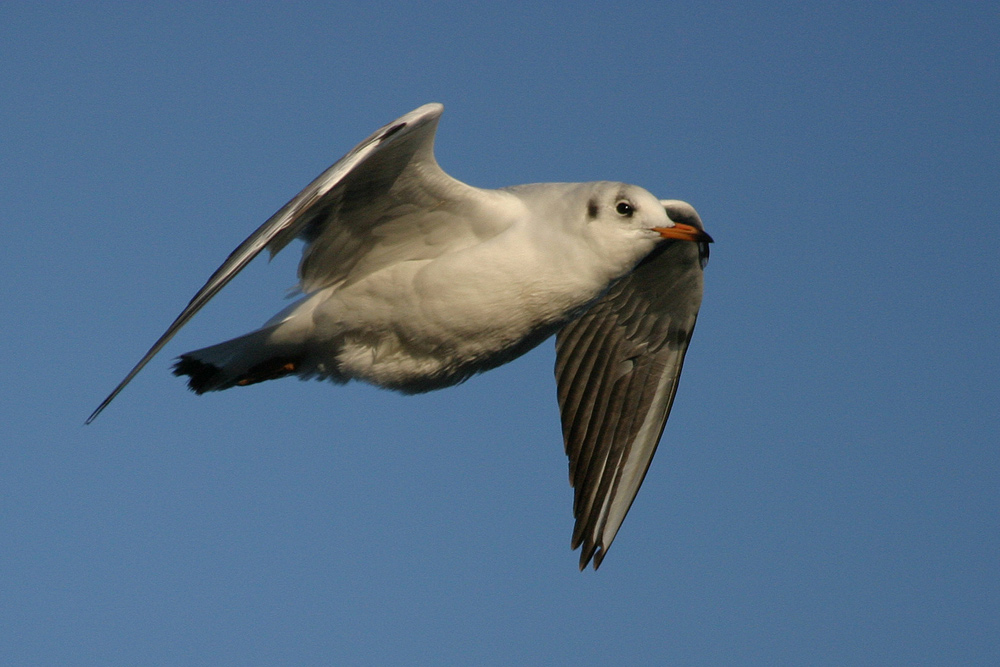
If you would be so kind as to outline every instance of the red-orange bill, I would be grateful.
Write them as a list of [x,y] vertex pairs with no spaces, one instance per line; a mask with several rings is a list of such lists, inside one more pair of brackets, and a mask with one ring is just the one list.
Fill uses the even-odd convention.
[[711,243],[713,242],[712,237],[703,230],[690,225],[680,223],[676,223],[673,227],[661,227],[653,228],[653,230],[659,233],[663,238],[677,240],[693,241]]

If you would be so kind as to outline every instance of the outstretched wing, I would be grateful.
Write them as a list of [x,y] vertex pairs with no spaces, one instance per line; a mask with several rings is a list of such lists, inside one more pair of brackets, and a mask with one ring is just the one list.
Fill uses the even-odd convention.
[[556,337],[556,375],[565,446],[569,459],[570,481],[575,490],[573,548],[582,547],[580,564],[582,570],[592,558],[595,570],[599,566],[616,535],[638,491],[655,452],[676,392],[685,354],[697,317],[703,293],[702,263],[707,254],[707,244],[667,240],[628,276],[617,283],[579,318],[565,326]]
[[[439,104],[427,104],[382,127],[324,172],[270,218],[234,250],[144,356],[88,418],[85,423],[91,423],[138,373],[196,313],[267,246],[273,256],[297,236],[303,236],[307,241],[328,238],[324,233],[331,225],[327,224],[331,215],[342,221],[341,214],[358,208],[360,201],[376,201],[388,191],[422,193],[421,202],[439,195],[476,190],[453,180],[439,169],[433,157],[433,138],[443,107]],[[300,269],[305,289],[324,281],[321,257],[307,250]],[[378,216],[362,216],[364,229],[351,229],[350,233],[355,239],[373,235],[371,227],[378,224]],[[337,252],[340,257],[357,250],[357,242]],[[326,271],[335,280],[344,277],[333,271]],[[333,259],[333,253],[328,253],[326,259]]]

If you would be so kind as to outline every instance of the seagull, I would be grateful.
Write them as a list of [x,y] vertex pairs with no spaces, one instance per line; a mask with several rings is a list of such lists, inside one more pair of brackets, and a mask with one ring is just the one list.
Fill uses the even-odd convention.
[[703,274],[712,240],[692,205],[676,200],[659,200],[643,188],[618,182],[528,184],[492,190],[471,187],[447,175],[437,164],[432,147],[443,105],[426,104],[379,129],[314,180],[235,249],[143,357],[85,422],[90,424],[169,340],[265,247],[272,257],[297,237],[306,243],[298,272],[301,297],[256,330],[233,339],[181,355],[172,370],[198,394],[290,376],[344,383],[356,379],[409,395],[444,388],[511,361],[555,334],[557,394],[574,501],[573,549],[581,547],[579,566],[599,568],[641,486],[668,417],[702,298]]

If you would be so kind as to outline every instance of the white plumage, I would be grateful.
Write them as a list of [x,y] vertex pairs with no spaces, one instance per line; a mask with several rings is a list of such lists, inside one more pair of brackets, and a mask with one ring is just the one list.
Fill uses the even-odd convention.
[[433,157],[433,138],[443,106],[430,103],[383,127],[307,186],[232,253],[151,349],[88,419],[88,424],[192,316],[265,247],[275,254],[296,236],[306,242],[299,271],[302,297],[258,330],[232,340],[181,355],[174,369],[199,393],[293,375],[343,382],[356,379],[411,394],[449,386],[514,359],[557,332],[557,381],[571,480],[576,490],[573,548],[582,545],[581,568],[592,559],[599,566],[640,486],[666,420],[701,299],[702,272],[710,240],[693,208],[676,200],[661,201],[640,187],[614,182],[535,184],[488,191],[466,185],[443,173]]

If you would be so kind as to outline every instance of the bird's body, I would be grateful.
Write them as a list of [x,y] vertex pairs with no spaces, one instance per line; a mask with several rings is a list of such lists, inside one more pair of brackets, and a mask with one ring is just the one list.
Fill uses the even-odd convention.
[[[452,385],[513,359],[545,339],[651,251],[660,235],[636,228],[637,239],[586,233],[593,226],[584,207],[571,205],[577,201],[630,192],[634,199],[644,194],[660,212],[664,209],[649,194],[619,183],[582,184],[544,184],[542,188],[523,187],[510,191],[484,191],[477,215],[490,224],[429,243],[426,235],[417,236],[410,246],[393,239],[375,251],[395,254],[394,261],[358,268],[334,284],[318,289],[275,318],[258,334],[186,354],[179,367],[183,375],[199,374],[193,388],[200,392],[254,382],[271,376],[273,367],[304,377],[320,377],[339,382],[355,379],[413,394]],[[540,205],[530,198],[533,191],[549,194],[565,191],[566,197],[549,197]],[[404,213],[392,222],[405,227],[420,224]],[[459,216],[442,205],[435,216]],[[206,365],[219,371],[202,379]]]
[[[451,178],[438,167],[431,150],[441,105],[426,105],[378,131],[318,178],[238,247],[143,359],[91,417],[91,421],[181,326],[265,246],[275,254],[296,236],[307,242],[299,269],[302,297],[258,330],[226,342],[182,355],[175,368],[198,394],[293,375],[343,382],[353,379],[408,393],[440,389],[512,360],[557,332],[559,396],[577,501],[574,545],[584,543],[581,567],[593,556],[597,567],[634,498],[665,422],[701,297],[701,274],[709,240],[694,210],[683,202],[661,201],[640,187],[614,182],[535,184],[495,190],[476,189]],[[667,274],[670,284],[656,284]]]

